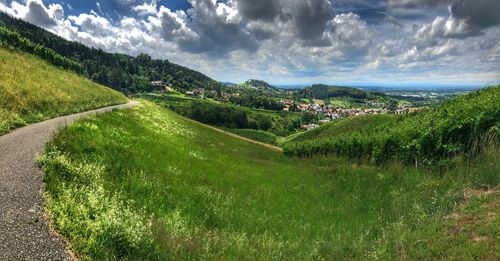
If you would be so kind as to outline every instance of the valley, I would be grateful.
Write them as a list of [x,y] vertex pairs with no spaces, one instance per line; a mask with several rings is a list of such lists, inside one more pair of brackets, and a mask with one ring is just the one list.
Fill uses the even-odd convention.
[[[62,19],[65,15],[56,3],[31,10],[44,1],[28,0],[25,4],[0,5],[0,260],[472,260],[500,260],[500,85],[494,81],[488,85],[441,83],[449,75],[440,70],[422,75],[438,83],[434,85],[411,83],[413,64],[386,71],[379,79],[401,81],[386,86],[346,84],[330,75],[361,80],[389,66],[392,52],[387,46],[366,53],[387,55],[379,61],[354,69],[362,50],[346,50],[344,45],[332,45],[328,52],[321,51],[329,42],[309,35],[316,30],[303,31],[291,47],[305,46],[313,52],[299,63],[292,61],[302,54],[281,56],[284,42],[275,45],[272,54],[262,55],[247,37],[257,26],[276,21],[287,25],[295,14],[257,19],[235,38],[221,38],[220,33],[231,32],[250,15],[233,8],[233,1],[189,1],[189,5],[204,3],[213,16],[235,14],[222,20],[232,25],[217,26],[210,41],[199,40],[207,36],[196,31],[215,24],[193,25],[204,13],[169,9],[155,2],[133,7],[131,12],[140,12],[141,21],[120,14],[126,7],[115,8],[121,28],[131,28],[112,50],[100,47],[114,41],[119,27],[101,11],[112,3],[96,4],[90,15],[74,16],[40,27],[34,24],[41,19]],[[356,34],[344,30],[364,27],[360,21],[353,24],[343,20],[360,18],[351,13],[330,19],[320,37],[330,37],[340,31],[335,42]],[[170,57],[185,64],[197,64],[214,76],[226,69],[231,77],[227,83],[164,58]],[[420,50],[416,47],[397,61],[402,64]],[[232,59],[245,56],[247,51],[256,57],[236,63]],[[289,38],[302,27],[288,24]],[[248,51],[234,50],[233,41],[238,46],[248,44]],[[28,16],[34,10],[48,12],[46,16]],[[261,31],[259,41],[267,42],[267,31]],[[168,24],[175,32],[156,31]],[[337,57],[332,60],[321,60],[332,51]],[[262,59],[270,59],[277,64],[263,65]],[[24,12],[8,12],[22,5]],[[284,61],[295,68],[277,66]],[[411,77],[395,77],[410,71]],[[205,51],[215,40],[217,47]],[[145,47],[154,43],[154,53]],[[477,73],[479,78],[495,73]],[[288,87],[273,85],[284,81]]]

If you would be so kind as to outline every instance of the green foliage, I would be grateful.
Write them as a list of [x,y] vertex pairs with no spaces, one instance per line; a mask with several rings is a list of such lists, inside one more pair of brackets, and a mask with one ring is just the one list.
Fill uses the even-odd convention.
[[299,142],[323,140],[333,137],[349,136],[354,132],[364,132],[368,133],[379,126],[390,124],[390,122],[397,121],[398,117],[393,115],[371,115],[367,116],[351,117],[343,118],[338,120],[333,123],[322,125],[319,127],[306,132],[304,132],[299,135],[295,136],[289,140],[292,142]]
[[[56,53],[80,63],[83,67],[83,71],[84,75],[96,82],[127,93],[150,91],[152,90],[151,81],[156,81],[161,80],[177,88],[184,89],[201,88],[219,90],[222,84],[200,73],[182,66],[172,63],[167,60],[161,60],[153,59],[146,54],[142,54],[136,57],[132,57],[127,55],[107,53],[101,50],[87,47],[81,43],[68,41],[45,30],[22,20],[13,18],[4,13],[0,12],[0,24],[12,31],[17,33],[42,47],[43,50],[50,50],[49,52]],[[63,61],[71,61],[67,59]]]
[[36,44],[27,39],[23,37],[19,34],[11,31],[0,25],[0,47],[7,48],[12,48],[20,50],[28,53],[33,54],[45,60],[54,65],[62,68],[67,69],[80,74],[83,72],[83,66],[76,62],[58,54],[52,50],[45,47],[39,44]]
[[297,95],[303,98],[318,99],[325,99],[335,97],[343,97],[347,96],[353,98],[359,99],[363,99],[367,97],[367,93],[360,89],[348,87],[329,86],[321,84],[315,84],[310,87],[305,88],[297,92]]
[[276,99],[267,97],[267,96],[259,94],[245,93],[239,96],[233,96],[229,98],[229,102],[233,104],[247,107],[252,108],[269,110],[282,111],[284,107],[283,105],[278,103]]
[[185,97],[177,95],[143,95],[142,97],[152,100],[167,107],[172,110],[181,115],[200,122],[214,126],[239,129],[250,129],[268,131],[280,136],[285,136],[296,131],[301,125],[301,113],[290,113],[251,109],[251,108],[224,103],[220,103],[209,99],[201,99]]
[[55,117],[126,102],[126,97],[115,91],[94,83],[89,80],[70,72],[58,68],[32,55],[10,51],[0,48],[0,135],[13,129],[31,123]]
[[233,129],[225,128],[225,130],[246,138],[265,143],[275,145],[277,145],[277,136],[272,133],[264,131],[259,130],[247,129]]
[[[402,117],[396,116],[392,119],[388,119],[387,116],[374,116],[362,118],[354,118],[333,123],[304,136],[296,138],[284,144],[285,153],[294,156],[305,156],[333,154],[342,155],[352,158],[367,158],[376,163],[381,163],[396,159],[406,164],[431,164],[446,163],[446,159],[469,152],[473,143],[489,132],[493,132],[500,121],[500,86],[487,88],[444,103],[438,107]],[[333,133],[338,129],[349,128],[352,124],[359,126],[345,132]],[[332,129],[331,135],[321,133]],[[385,123],[378,120],[382,118]],[[309,135],[314,139],[308,139]]]
[[[150,259],[157,260],[184,259],[210,260],[247,259],[270,260],[371,259],[386,260],[401,259],[407,252],[409,257],[426,260],[444,257],[439,253],[474,249],[467,240],[447,244],[447,233],[435,240],[435,227],[440,227],[442,220],[429,228],[424,227],[452,209],[463,197],[463,189],[482,175],[481,181],[498,175],[498,151],[489,159],[479,160],[477,169],[459,164],[448,172],[437,173],[405,168],[397,164],[381,168],[359,165],[341,158],[292,159],[262,146],[245,142],[185,119],[148,101],[131,110],[118,111],[90,118],[63,129],[49,146],[41,162],[45,170],[47,209],[55,227],[68,241],[81,259]],[[482,259],[495,259],[494,245],[498,246],[498,237],[493,236],[487,241],[473,243],[482,245]],[[433,252],[421,247],[423,243],[431,245]]]
[[239,84],[238,87],[250,88],[255,89],[268,90],[275,91],[279,91],[279,89],[262,80],[251,79],[242,84]]

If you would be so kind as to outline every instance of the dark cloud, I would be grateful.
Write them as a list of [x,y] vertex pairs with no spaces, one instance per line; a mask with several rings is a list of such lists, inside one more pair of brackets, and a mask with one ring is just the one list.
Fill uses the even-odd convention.
[[280,4],[278,0],[239,0],[237,3],[238,10],[245,19],[252,20],[272,21],[281,14],[281,8]]
[[305,40],[313,40],[321,37],[326,28],[326,24],[333,18],[333,14],[331,5],[328,0],[300,0],[292,14],[294,23],[297,33],[299,37]]
[[500,24],[500,0],[459,0],[454,2],[451,6],[451,13],[454,18],[465,20],[465,21],[469,27],[469,30],[479,30]]
[[190,3],[193,7],[187,11],[190,21],[189,28],[197,34],[200,38],[191,38],[181,42],[180,47],[185,51],[198,53],[205,52],[211,53],[214,55],[219,55],[230,51],[239,49],[253,52],[258,49],[257,41],[242,25],[234,16],[236,11],[227,6],[227,9],[221,14],[216,12],[218,7],[210,0],[191,0]]
[[[26,13],[25,18],[28,21],[34,24],[44,27],[48,27],[55,26],[56,22],[49,12],[45,7],[40,1],[29,1],[28,4],[28,13]],[[62,7],[61,10],[59,11],[62,11]]]
[[[317,39],[321,37],[325,29],[326,25],[333,17],[332,7],[329,0],[237,0],[237,4],[238,10],[243,19],[250,21],[262,21],[272,23],[291,23],[294,34],[303,40],[309,41]],[[257,30],[256,32],[262,32]]]

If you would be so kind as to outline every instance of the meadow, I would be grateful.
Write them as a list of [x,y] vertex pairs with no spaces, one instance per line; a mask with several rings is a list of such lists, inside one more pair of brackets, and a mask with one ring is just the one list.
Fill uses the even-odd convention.
[[121,103],[126,103],[128,99],[122,94],[95,83],[76,74],[59,68],[35,56],[17,51],[0,48],[0,135],[21,126],[55,117]]
[[[334,259],[498,259],[500,251],[498,218],[471,220],[464,229],[454,229],[471,215],[470,209],[479,209],[485,213],[498,213],[498,190],[493,189],[498,183],[500,153],[497,147],[486,150],[470,164],[457,157],[455,167],[445,171],[423,168],[410,168],[394,162],[383,167],[376,167],[340,157],[291,158],[272,150],[224,134],[191,121],[149,101],[142,101],[141,105],[130,110],[118,111],[93,117],[64,128],[47,147],[46,153],[38,159],[45,172],[47,211],[55,228],[69,241],[72,248],[81,259],[150,259],[154,260],[177,259],[257,259],[272,260],[295,259],[299,260]],[[491,186],[482,196],[470,197],[463,190],[480,192],[484,184]],[[449,219],[442,217],[452,214],[457,218]]]

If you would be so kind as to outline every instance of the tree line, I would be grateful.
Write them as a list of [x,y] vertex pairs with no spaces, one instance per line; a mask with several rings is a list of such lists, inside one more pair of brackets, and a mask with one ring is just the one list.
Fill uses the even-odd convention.
[[79,63],[65,57],[42,45],[34,43],[27,39],[23,37],[19,34],[11,31],[0,25],[0,44],[2,47],[11,48],[32,54],[37,56],[44,60],[45,60],[54,65],[62,68],[70,70],[79,74],[82,74],[84,70],[83,66]]

